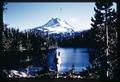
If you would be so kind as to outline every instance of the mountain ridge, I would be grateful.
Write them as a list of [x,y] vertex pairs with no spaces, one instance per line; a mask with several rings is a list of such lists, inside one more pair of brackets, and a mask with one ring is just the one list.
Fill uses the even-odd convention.
[[51,34],[52,33],[59,33],[57,34],[62,33],[73,33],[74,31],[74,27],[73,27],[68,23],[67,22],[62,20],[59,18],[53,18],[51,19],[50,19],[47,23],[43,25],[32,29],[32,30],[36,31],[34,30],[40,31],[47,32]]

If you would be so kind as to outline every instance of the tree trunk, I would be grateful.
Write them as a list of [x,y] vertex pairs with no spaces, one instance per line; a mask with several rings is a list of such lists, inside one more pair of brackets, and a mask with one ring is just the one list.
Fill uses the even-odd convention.
[[107,17],[107,8],[105,11],[105,27],[106,39],[106,78],[110,77],[109,76],[109,74],[108,67],[109,69],[108,65],[108,61],[109,49],[108,41],[109,35],[108,34],[108,30]]

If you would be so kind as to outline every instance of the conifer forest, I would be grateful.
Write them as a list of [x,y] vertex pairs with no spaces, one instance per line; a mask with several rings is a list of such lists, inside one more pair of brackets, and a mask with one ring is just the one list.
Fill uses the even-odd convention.
[[[120,77],[120,44],[119,46],[120,38],[120,1],[115,2],[117,6],[116,5],[116,10],[113,6],[113,3],[115,3],[111,0],[99,0],[96,2],[94,2],[94,13],[90,20],[91,22],[91,28],[87,30],[80,31],[74,32],[70,27],[68,30],[67,26],[70,25],[61,21],[61,20],[57,18],[53,18],[46,24],[46,28],[44,24],[41,30],[37,30],[38,28],[27,30],[22,31],[18,28],[10,27],[5,21],[4,23],[2,19],[0,19],[0,63],[0,78],[67,78],[88,79],[119,79]],[[53,33],[54,31],[49,32],[48,29],[46,32],[47,26],[52,25],[52,23],[56,23],[56,26],[52,27],[57,29],[62,23],[61,28],[65,23],[66,25],[64,29],[66,29],[71,32],[57,33]],[[5,12],[3,13],[7,12],[7,7],[5,6],[9,3],[3,2],[0,7],[0,12]],[[79,53],[82,57],[83,58],[77,58]],[[67,59],[59,59],[60,55],[62,57],[60,58],[65,58]],[[79,63],[82,61],[83,59],[85,63]],[[72,58],[70,62],[70,58],[74,57],[74,61]],[[2,18],[4,14],[2,13],[1,18]],[[66,63],[62,62],[67,62],[67,65]],[[80,62],[76,63],[78,61]],[[77,52],[82,52],[80,53]],[[89,54],[87,55],[84,54]]]

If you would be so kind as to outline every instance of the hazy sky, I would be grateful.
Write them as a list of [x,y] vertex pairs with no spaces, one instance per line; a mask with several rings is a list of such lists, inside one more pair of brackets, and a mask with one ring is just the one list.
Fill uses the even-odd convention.
[[32,28],[39,26],[41,26],[48,22],[51,18],[59,18],[66,21],[72,26],[81,30],[88,29],[92,26],[90,26],[91,21],[91,17],[95,16],[94,15],[94,11],[95,3],[27,3],[23,2],[25,3],[9,3],[6,5],[7,9],[4,13],[3,15],[3,19],[4,23],[10,24],[9,25],[9,27],[13,27],[18,28],[21,30]]

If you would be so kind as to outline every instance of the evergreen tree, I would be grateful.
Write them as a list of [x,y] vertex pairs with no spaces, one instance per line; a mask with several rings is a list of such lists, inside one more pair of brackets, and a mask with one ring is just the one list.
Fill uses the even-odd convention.
[[117,57],[115,61],[114,60],[115,64],[114,73],[113,72],[114,75],[115,80],[116,79],[120,78],[120,63],[119,65],[120,61],[120,42],[119,44],[120,40],[120,0],[116,0],[117,8],[117,20],[116,24],[117,30],[117,56],[115,57]]
[[[113,78],[112,72],[113,70],[113,60],[114,58],[115,59],[116,46],[117,34],[115,26],[116,20],[116,13],[114,9],[112,7],[111,9],[112,3],[110,0],[100,0],[95,4],[96,6],[96,8],[94,8],[95,12],[95,16],[90,20],[94,23],[91,24],[93,28],[92,27],[92,32],[94,36],[94,40],[95,40],[97,44],[96,49],[97,49],[97,53],[95,55],[97,56],[94,56],[92,63],[93,63],[93,67],[97,68],[99,70],[100,74],[100,78],[105,78],[103,79],[110,78],[108,79]],[[112,60],[111,58],[112,58],[113,58]]]

